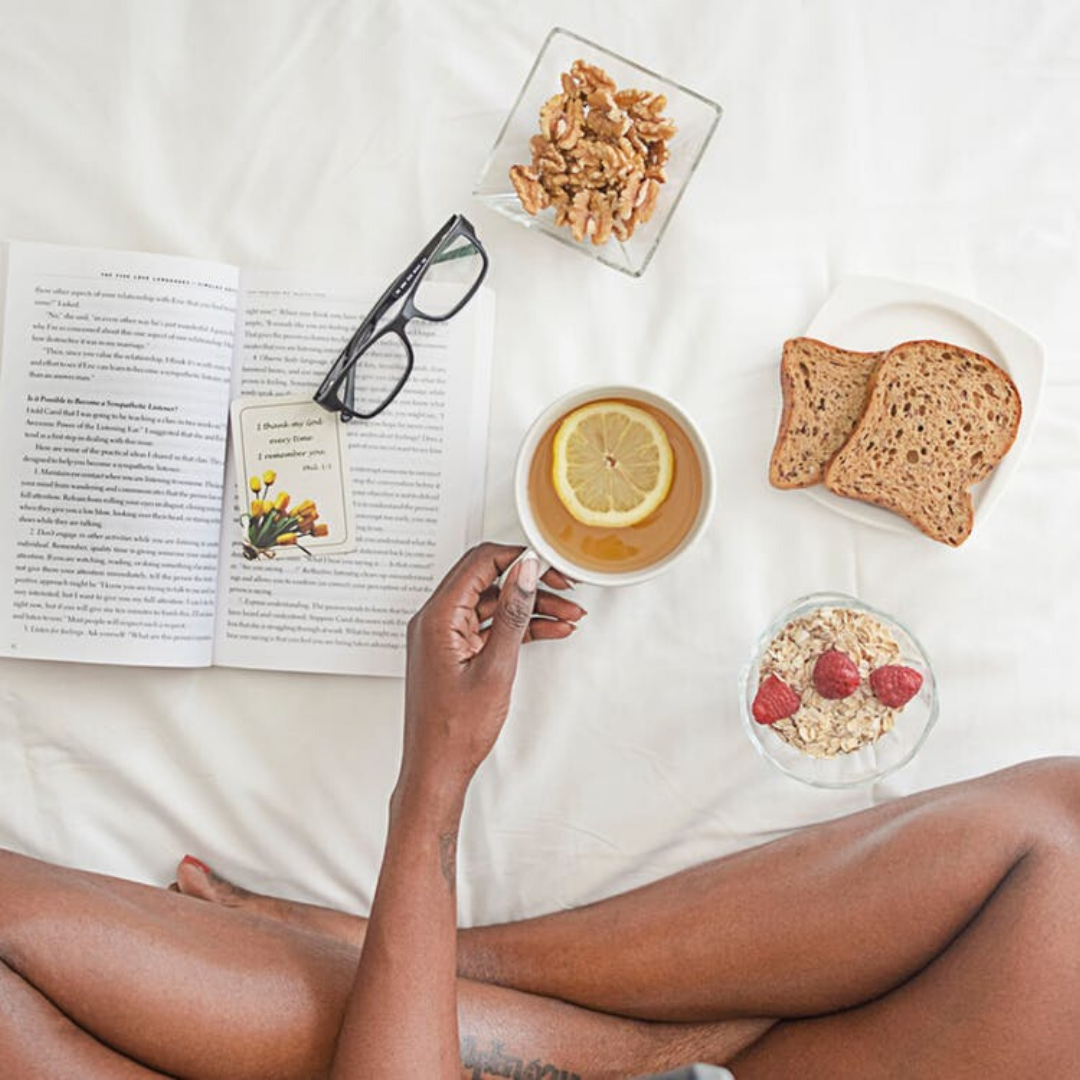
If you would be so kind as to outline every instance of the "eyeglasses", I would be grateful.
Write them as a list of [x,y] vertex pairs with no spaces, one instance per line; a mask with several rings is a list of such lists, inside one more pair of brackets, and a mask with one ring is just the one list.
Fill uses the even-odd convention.
[[405,328],[414,317],[433,322],[448,321],[474,296],[488,270],[488,258],[471,224],[460,214],[452,216],[407,268],[395,280],[371,310],[337,358],[313,399],[327,410],[339,412],[343,421],[374,418],[387,408],[403,388],[412,371],[415,356]]

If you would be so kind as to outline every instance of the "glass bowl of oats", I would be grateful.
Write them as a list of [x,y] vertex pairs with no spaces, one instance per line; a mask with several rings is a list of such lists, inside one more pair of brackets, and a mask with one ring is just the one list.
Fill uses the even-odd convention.
[[929,659],[914,635],[896,619],[853,597],[838,593],[819,593],[799,599],[787,607],[758,638],[749,661],[740,674],[740,709],[744,728],[756,749],[782,773],[819,788],[846,788],[873,782],[907,764],[921,747],[937,719],[939,707],[935,677]]
[[550,31],[487,159],[473,193],[487,207],[533,230],[551,237],[615,269],[638,278],[647,268],[723,113],[717,103],[563,28]]

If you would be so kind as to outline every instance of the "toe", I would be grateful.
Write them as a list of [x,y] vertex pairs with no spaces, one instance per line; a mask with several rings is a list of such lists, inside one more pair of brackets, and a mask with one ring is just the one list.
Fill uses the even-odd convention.
[[231,884],[218,876],[205,863],[190,855],[185,855],[177,867],[176,876],[177,891],[187,895],[218,903],[226,903],[235,902],[237,892]]

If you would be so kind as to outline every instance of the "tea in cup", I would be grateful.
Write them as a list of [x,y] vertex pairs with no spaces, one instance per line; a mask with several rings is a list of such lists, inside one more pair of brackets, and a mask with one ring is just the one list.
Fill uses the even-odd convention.
[[515,476],[515,493],[519,517],[531,547],[547,562],[575,580],[602,585],[631,584],[646,580],[661,572],[690,547],[708,524],[714,507],[714,472],[708,448],[694,423],[673,401],[655,392],[629,386],[615,385],[585,388],[562,397],[542,413],[528,430],[519,452]]

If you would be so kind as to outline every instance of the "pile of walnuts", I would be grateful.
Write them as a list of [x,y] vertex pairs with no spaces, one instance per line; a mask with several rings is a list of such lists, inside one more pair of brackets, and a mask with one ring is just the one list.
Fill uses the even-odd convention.
[[632,89],[619,91],[608,73],[579,59],[561,77],[563,92],[551,97],[540,110],[540,134],[531,138],[532,164],[513,166],[508,173],[523,207],[530,215],[553,206],[556,226],[568,226],[577,242],[589,237],[594,245],[604,244],[613,233],[619,240],[628,240],[637,225],[646,222],[654,211],[670,153],[666,144],[678,130],[671,120],[661,115],[667,103],[663,95]]

